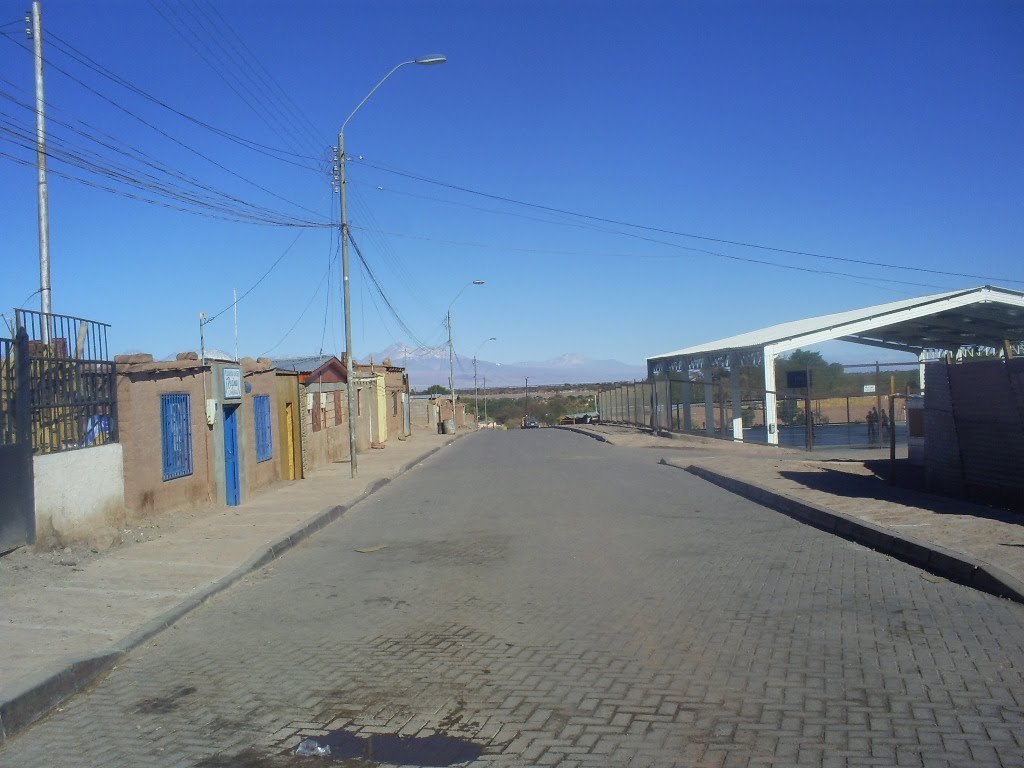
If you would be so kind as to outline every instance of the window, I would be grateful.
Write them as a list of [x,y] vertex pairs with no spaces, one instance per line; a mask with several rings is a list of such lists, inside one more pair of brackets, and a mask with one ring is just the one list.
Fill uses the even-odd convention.
[[193,472],[191,423],[190,395],[186,394],[161,394],[161,427],[163,470],[163,480],[165,481],[189,475]]
[[271,459],[273,455],[270,400],[269,395],[258,395],[253,398],[257,462],[263,462]]

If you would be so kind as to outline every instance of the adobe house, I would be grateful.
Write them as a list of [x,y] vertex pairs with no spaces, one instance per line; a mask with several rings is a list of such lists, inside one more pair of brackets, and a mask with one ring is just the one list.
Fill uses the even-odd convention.
[[120,440],[124,447],[125,506],[130,516],[178,510],[210,504],[238,505],[262,488],[289,477],[288,455],[295,455],[299,437],[296,429],[287,430],[289,409],[294,414],[298,404],[298,391],[289,387],[289,379],[277,375],[269,360],[244,359],[240,362],[201,361],[195,352],[179,354],[176,361],[154,361],[151,355],[127,355],[116,358]]
[[[274,359],[273,364],[277,369],[291,371],[297,374],[300,391],[300,421],[302,440],[302,466],[305,472],[333,463],[349,461],[349,432],[347,394],[347,373],[341,360],[331,354],[307,357]],[[376,376],[357,376],[353,382],[356,413],[356,452],[368,450],[373,442],[378,442],[378,381]]]
[[391,365],[389,360],[385,359],[382,365],[356,363],[354,367],[357,374],[365,378],[375,377],[377,381],[376,388],[377,413],[383,415],[375,425],[375,441],[382,443],[394,436],[401,440],[411,434],[409,378],[404,368]]

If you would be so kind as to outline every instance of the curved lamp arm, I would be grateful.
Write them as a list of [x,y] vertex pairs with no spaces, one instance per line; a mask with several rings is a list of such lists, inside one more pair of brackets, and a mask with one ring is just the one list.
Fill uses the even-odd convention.
[[453,299],[449,305],[448,310],[449,315],[453,305],[465,290],[472,285],[484,285],[486,281],[482,280],[473,280],[463,286]]
[[342,124],[339,133],[343,133],[347,124],[358,111],[387,80],[399,69],[409,64],[430,65],[443,63],[447,60],[445,56],[438,54],[434,54],[402,62],[397,65],[381,79],[352,111]]

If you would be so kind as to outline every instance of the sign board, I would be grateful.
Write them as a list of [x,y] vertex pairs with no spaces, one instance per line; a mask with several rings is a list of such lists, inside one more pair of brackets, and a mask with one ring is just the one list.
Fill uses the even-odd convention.
[[241,369],[236,367],[226,367],[222,369],[224,397],[225,400],[242,398],[242,380]]
[[876,392],[876,385],[872,384],[864,384],[863,387],[863,391],[865,394],[874,393]]

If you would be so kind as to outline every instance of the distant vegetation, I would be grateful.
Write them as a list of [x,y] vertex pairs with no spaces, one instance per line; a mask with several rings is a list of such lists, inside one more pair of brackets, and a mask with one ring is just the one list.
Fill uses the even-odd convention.
[[[566,395],[560,394],[548,395],[540,392],[535,396],[531,393],[529,400],[529,413],[543,424],[556,424],[561,417],[573,413],[594,411],[594,401],[592,395]],[[487,417],[510,428],[518,428],[525,413],[526,397],[504,397],[496,398],[492,397],[487,400]],[[468,413],[474,413],[474,401],[472,397],[465,397]],[[481,398],[479,418],[483,419],[484,404]]]

